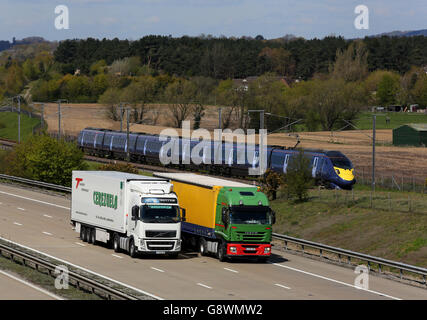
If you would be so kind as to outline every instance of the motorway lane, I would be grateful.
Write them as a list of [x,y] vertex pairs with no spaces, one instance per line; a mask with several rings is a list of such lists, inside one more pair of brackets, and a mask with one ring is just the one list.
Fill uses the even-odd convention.
[[12,274],[0,270],[0,300],[55,300],[60,298],[54,295],[23,280]]
[[[388,298],[372,292],[368,292],[351,287],[356,276],[352,270],[292,255],[278,255],[274,260],[279,264],[221,263],[216,259],[208,257],[198,257],[182,258],[177,260],[164,258],[132,259],[125,254],[114,254],[113,250],[81,242],[69,223],[69,211],[70,201],[64,198],[8,186],[0,185],[0,235],[4,237],[63,259],[167,299],[379,299]],[[427,291],[376,277],[370,277],[370,289],[395,297],[407,299],[427,298]],[[46,202],[36,202],[15,196],[11,194]]]

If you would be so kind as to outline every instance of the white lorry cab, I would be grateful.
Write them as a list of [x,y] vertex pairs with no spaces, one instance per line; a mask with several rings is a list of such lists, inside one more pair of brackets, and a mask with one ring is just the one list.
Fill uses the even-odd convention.
[[79,233],[82,240],[93,244],[97,241],[106,243],[117,252],[122,250],[128,252],[131,257],[135,257],[139,253],[167,254],[176,257],[181,249],[181,221],[185,220],[185,211],[179,208],[178,200],[168,179],[151,177],[114,171],[72,171],[72,192],[71,221],[75,231]]

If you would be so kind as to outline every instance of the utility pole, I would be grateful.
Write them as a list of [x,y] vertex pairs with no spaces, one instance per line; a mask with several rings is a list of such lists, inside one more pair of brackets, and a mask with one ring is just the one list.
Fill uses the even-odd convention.
[[373,128],[372,147],[372,192],[375,192],[375,151],[376,133],[376,115],[373,115]]
[[130,112],[129,114],[130,109],[128,108],[126,108],[127,118],[127,131],[126,154],[126,159],[128,163],[130,160],[129,143],[129,116]]
[[222,108],[218,108],[218,116],[219,114],[218,123],[218,128],[221,129],[222,129]]
[[265,110],[248,110],[248,117],[250,112],[259,112],[260,114],[260,118],[259,137],[259,169],[264,168],[264,158],[263,154],[264,146],[264,142],[262,138],[261,133],[263,131],[264,127],[264,120]]
[[18,100],[18,143],[22,142],[21,141],[21,109],[20,96],[17,96]]
[[120,109],[120,132],[124,131],[123,130],[123,106],[121,102],[120,103],[119,105]]

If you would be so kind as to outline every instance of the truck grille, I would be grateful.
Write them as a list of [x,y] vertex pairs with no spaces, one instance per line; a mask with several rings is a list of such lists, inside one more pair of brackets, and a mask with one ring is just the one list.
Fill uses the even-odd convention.
[[158,250],[163,251],[172,250],[174,247],[175,242],[173,241],[146,241],[148,250]]
[[244,241],[261,241],[264,239],[265,233],[266,232],[250,232],[238,231],[237,234],[239,239],[243,240]]
[[244,248],[243,252],[247,254],[255,254],[257,253],[258,245],[242,245],[243,249]]
[[152,238],[150,237],[167,238],[172,238],[176,237],[176,230],[172,230],[168,231],[169,230],[164,231],[160,230],[148,230],[144,233],[146,233],[146,237]]

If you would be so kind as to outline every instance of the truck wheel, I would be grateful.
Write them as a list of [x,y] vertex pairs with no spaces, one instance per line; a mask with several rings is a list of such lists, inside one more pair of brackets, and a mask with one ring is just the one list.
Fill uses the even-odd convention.
[[207,254],[207,243],[205,239],[204,238],[200,238],[199,245],[199,251],[201,256],[206,256]]
[[86,229],[85,227],[86,241],[89,243],[91,243],[91,228],[87,227]]
[[131,238],[129,245],[129,254],[131,258],[135,258],[137,255],[136,248],[134,242],[133,238],[132,240]]
[[225,246],[221,243],[220,245],[219,243],[218,249],[217,256],[219,260],[219,261],[224,262],[226,259],[225,250]]
[[82,236],[82,240],[83,242],[87,242],[88,241],[87,236],[86,227],[84,227],[82,226],[81,228],[82,232],[81,230]]
[[80,225],[80,238],[83,242],[84,234],[84,227]]
[[91,244],[95,244],[96,241],[95,228],[91,228],[93,229],[90,229],[90,233],[89,242]]
[[115,252],[119,252],[120,250],[120,243],[119,236],[116,232],[116,234],[114,234],[113,243],[113,248]]

